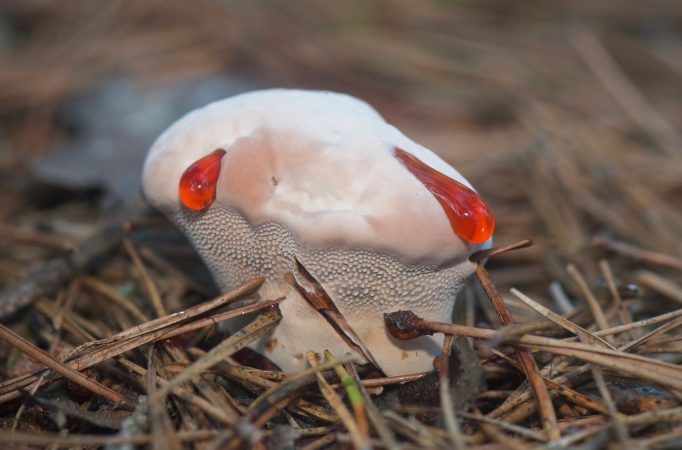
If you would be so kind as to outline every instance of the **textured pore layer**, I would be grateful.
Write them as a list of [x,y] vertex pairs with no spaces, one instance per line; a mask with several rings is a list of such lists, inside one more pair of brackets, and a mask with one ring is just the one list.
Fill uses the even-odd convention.
[[[405,265],[397,258],[370,250],[356,249],[308,249],[302,246],[284,226],[274,223],[252,226],[239,212],[213,207],[203,212],[180,210],[173,217],[177,224],[191,239],[222,289],[227,289],[258,275],[266,275],[267,281],[262,291],[267,297],[287,296],[282,308],[284,319],[270,339],[278,345],[269,357],[287,371],[304,367],[302,356],[308,350],[322,351],[328,349],[338,354],[347,353],[349,349],[317,313],[284,282],[283,275],[292,270],[292,258],[294,254],[322,284],[346,318],[387,374],[407,373],[431,368],[432,359],[438,352],[439,338],[426,337],[412,342],[397,342],[384,331],[382,313],[403,309],[409,309],[429,319],[450,321],[455,294],[473,269],[473,265],[465,261],[446,268],[424,265]],[[263,349],[262,341],[256,348]]]

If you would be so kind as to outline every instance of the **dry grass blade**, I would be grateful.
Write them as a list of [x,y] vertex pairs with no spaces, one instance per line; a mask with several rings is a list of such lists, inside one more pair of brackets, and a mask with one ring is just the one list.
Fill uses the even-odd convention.
[[370,397],[366,389],[365,390],[366,381],[372,381],[370,380],[360,380],[354,364],[351,361],[349,364],[351,369],[350,372],[354,379],[360,391],[364,398],[364,403],[366,407],[368,416],[377,433],[381,439],[383,445],[386,449],[393,450],[398,450],[400,446],[395,436],[386,423],[379,410]]
[[469,257],[470,261],[477,263],[491,257],[504,253],[515,250],[526,248],[531,246],[535,243],[530,239],[526,239],[515,243],[500,247],[493,247],[485,250],[481,250],[474,253]]
[[672,281],[647,270],[641,270],[635,273],[635,280],[639,283],[679,303],[682,303],[682,286]]
[[[536,363],[529,351],[518,351],[517,353],[520,365],[521,365],[536,398],[543,422],[543,427],[549,439],[557,439],[561,436],[558,428],[556,414],[553,407],[551,398],[545,384],[542,380]],[[483,266],[479,263],[476,268],[476,274],[493,306],[505,325],[511,325],[513,321],[500,296]]]
[[650,135],[668,155],[679,162],[682,146],[682,138],[674,126],[661,114],[657,111],[618,65],[594,33],[585,27],[575,31],[573,35],[573,44],[585,61],[587,65],[610,93],[616,101],[637,125]]
[[318,450],[327,447],[336,441],[337,435],[331,433],[318,439],[302,447],[301,446],[301,450]]
[[615,335],[618,334],[645,327],[670,320],[674,320],[682,316],[682,309],[678,309],[673,311],[656,316],[647,318],[642,320],[609,328],[610,329],[596,331],[594,334],[601,336]]
[[28,394],[25,398],[31,403],[54,413],[59,414],[64,414],[67,418],[76,420],[81,423],[94,425],[98,427],[113,430],[120,430],[123,422],[127,418],[124,414],[128,412],[120,410],[123,414],[119,416],[104,414],[99,411],[89,411],[81,409],[77,403],[64,399],[59,398],[51,399]]
[[620,444],[626,449],[631,447],[631,441],[627,429],[621,419],[620,415],[606,384],[604,377],[600,368],[591,364],[589,365],[601,396],[608,408],[608,412],[614,426]]
[[[259,389],[251,389],[255,392],[259,393],[263,390],[268,390],[275,389],[280,385],[277,382],[262,378],[249,375],[240,370],[234,370],[240,367],[226,364],[219,364],[218,368],[222,374],[231,379],[257,388]],[[336,424],[338,421],[338,417],[327,409],[301,399],[289,408],[295,413],[311,417],[324,422]],[[239,410],[243,413],[246,413],[246,408],[239,406]],[[283,377],[278,380],[283,382],[287,377]]]
[[[0,432],[0,442],[8,444],[39,446],[44,446],[55,445],[59,448],[65,448],[81,446],[96,446],[119,445],[127,444],[132,445],[143,445],[153,443],[153,438],[151,434],[141,434],[126,436],[115,436],[96,434],[84,434],[62,435],[58,433],[39,433],[17,432]],[[219,430],[190,430],[177,433],[177,437],[180,441],[189,443],[194,442],[201,442],[213,439],[218,435]]]
[[389,410],[384,412],[384,416],[392,426],[395,432],[411,440],[420,448],[436,449],[449,448],[447,438],[437,435],[424,425],[413,417],[408,419],[404,418],[393,411]]
[[495,443],[500,447],[515,450],[524,450],[527,448],[527,444],[522,440],[505,433],[500,432],[497,427],[486,422],[479,422],[478,425],[484,435],[491,441]]
[[579,326],[557,314],[540,304],[516,289],[512,288],[510,292],[525,304],[548,319],[574,334],[577,336],[583,335],[588,336],[592,343],[598,343],[609,349],[615,350],[615,347],[600,337]]
[[[178,387],[173,390],[173,394],[179,398],[197,407],[206,413],[228,426],[233,425],[236,421],[236,415],[231,409],[222,409],[218,408],[203,398],[190,391]],[[148,378],[148,371],[140,366],[124,358],[119,358],[118,362],[131,371],[139,375],[143,378]],[[168,381],[162,378],[157,375],[156,382],[161,386],[167,385]]]
[[[359,381],[362,386],[366,388],[385,386],[393,384],[400,384],[420,379],[432,372],[420,372],[418,373],[388,377],[381,377],[364,379]],[[333,388],[338,386],[332,385]]]
[[62,236],[51,234],[38,232],[9,225],[0,223],[0,240],[17,243],[24,243],[49,247],[54,247],[59,249],[68,251],[73,250],[75,242],[67,236]]
[[[567,449],[575,448],[575,444],[576,444],[595,435],[607,431],[610,425],[599,425],[593,427],[578,431],[570,435],[562,437],[561,439],[536,447],[535,450],[544,450]],[[594,447],[599,448],[604,442],[600,442]]]
[[[580,343],[570,342],[540,336],[526,335],[513,338],[510,343],[547,352],[558,355],[573,357],[619,371],[678,390],[682,387],[682,367],[655,359]],[[452,334],[458,336],[466,336],[478,339],[490,339],[498,336],[494,330],[428,321],[420,318],[411,313],[409,318],[396,319],[395,315],[399,314],[404,316],[406,312],[387,314],[386,322],[389,332],[398,339],[412,338],[419,335],[437,333]],[[396,330],[396,323],[400,323],[400,327]]]
[[563,343],[553,340],[547,341],[543,344],[531,344],[530,341],[535,341],[527,336],[529,342],[520,342],[522,345],[559,355],[574,357],[618,371],[624,372],[643,379],[648,380],[678,390],[682,389],[682,368],[673,364],[666,363],[650,358],[646,358],[621,352],[602,349],[595,349],[594,347],[575,344]]
[[[319,371],[315,375],[319,386],[322,393],[341,420],[351,436],[354,448],[359,449],[366,449],[370,447],[369,441],[369,436],[363,432],[354,418],[350,411],[325,379]],[[308,352],[306,356],[312,367],[317,367],[319,364],[319,357],[313,352]]]
[[606,236],[598,236],[593,239],[593,243],[597,246],[606,248],[610,250],[639,261],[644,261],[652,264],[669,267],[677,270],[682,271],[682,258],[646,249],[624,242],[616,240]]
[[609,328],[609,325],[601,307],[581,273],[572,263],[566,266],[568,272],[578,286],[595,318],[595,320],[599,328],[603,330]]
[[176,376],[166,385],[161,388],[157,394],[157,402],[166,397],[174,388],[198,375],[219,363],[229,356],[233,354],[258,338],[263,336],[279,323],[281,316],[278,309],[272,308],[259,315],[255,320],[213,348],[202,357]]
[[124,214],[110,221],[91,237],[80,243],[66,256],[54,259],[43,264],[14,283],[4,288],[0,293],[0,320],[14,313],[19,309],[29,304],[39,297],[59,288],[70,279],[73,274],[87,267],[103,255],[114,249],[125,234],[124,224],[133,216],[137,216],[141,211],[133,211]]
[[[589,344],[598,344],[615,351],[613,346],[602,338],[567,320],[536,302],[516,289],[512,288],[510,292],[534,310],[576,335],[582,341]],[[601,395],[607,406],[608,413],[612,419],[620,442],[625,448],[629,448],[629,437],[626,429],[620,419],[618,412],[611,396],[607,388],[600,368],[591,364],[589,364]],[[575,278],[584,283],[581,277],[577,274],[577,270],[573,269]]]
[[[354,416],[361,434],[369,439],[369,427],[365,410],[365,401],[354,378],[350,376],[348,372],[343,365],[335,365],[333,369],[343,386],[349,401],[353,409]],[[324,354],[327,361],[332,362],[336,361],[335,356],[329,351],[325,349]]]
[[502,341],[507,342],[515,336],[520,336],[550,329],[555,328],[555,323],[549,321],[544,322],[537,322],[519,325],[515,324],[510,326],[505,326],[498,329],[498,336],[484,345],[489,349],[495,347],[497,347]]
[[545,383],[547,384],[549,388],[557,392],[572,403],[578,406],[604,414],[609,414],[609,410],[608,407],[597,401],[571,388],[564,384],[559,383],[554,380],[548,378],[544,378]]
[[[103,361],[150,342],[171,337],[175,335],[184,333],[200,327],[211,325],[220,320],[224,320],[246,314],[273,307],[279,301],[273,301],[248,306],[183,325],[181,323],[190,318],[191,314],[180,314],[176,317],[169,316],[176,327],[162,327],[157,322],[154,326],[146,327],[139,326],[122,333],[122,338],[120,334],[94,343],[87,343],[73,350],[67,357],[66,366],[78,370],[82,370]],[[0,403],[15,399],[19,394],[17,389],[27,386],[36,380],[40,373],[22,375],[0,383]],[[196,310],[200,311],[204,308],[199,305]],[[155,331],[149,332],[143,328],[148,328]],[[220,301],[225,301],[223,296]]]
[[[548,388],[556,392],[567,400],[576,405],[586,409],[591,410],[605,414],[609,414],[609,410],[606,406],[594,399],[571,388],[565,384],[561,384],[554,380],[543,376],[543,379]],[[491,350],[496,354],[504,359],[515,367],[521,370],[517,363],[500,352],[496,350]],[[516,402],[515,406],[519,405],[527,400],[523,393],[519,393],[516,397]],[[499,409],[491,413],[491,417],[498,417],[503,413],[499,412],[504,408],[500,407]],[[507,400],[511,400],[513,396],[508,396]]]
[[118,333],[110,338],[127,337],[141,333],[153,332],[165,327],[187,320],[227,304],[243,296],[253,292],[260,288],[265,280],[264,277],[255,277],[247,282],[224,293],[213,299],[191,307],[179,312],[171,314],[167,316],[155,319],[122,332]]
[[85,276],[87,277],[83,277],[83,286],[86,288],[98,293],[115,303],[142,323],[148,322],[149,318],[132,302],[127,299],[114,289],[108,285],[95,278]]
[[[179,450],[181,447],[165,407],[165,402],[161,402],[149,401],[149,424],[153,438],[153,448],[156,450],[162,450],[166,449],[173,450]],[[155,346],[153,343],[149,349],[147,361],[148,361],[147,382],[147,393],[150,399],[153,399],[156,394],[157,363],[155,353]]]
[[635,440],[634,443],[638,448],[656,448],[664,444],[668,443],[668,448],[674,448],[679,446],[679,443],[682,438],[682,426],[678,426],[666,432],[661,433],[655,436],[648,437]]
[[456,417],[450,389],[449,361],[453,337],[450,335],[445,335],[440,359],[439,372],[439,385],[441,406],[445,420],[446,426],[451,444],[455,449],[460,450],[466,448],[466,443],[462,434],[459,422]]
[[123,245],[133,262],[142,279],[144,288],[156,312],[157,317],[163,317],[168,314],[155,283],[147,270],[145,265],[137,250],[130,239],[126,238],[123,241]]
[[271,388],[256,399],[249,407],[246,415],[254,416],[258,411],[263,409],[262,406],[272,404],[274,398],[276,401],[288,395],[291,391],[299,388],[300,382],[307,383],[313,382],[315,373],[328,370],[339,364],[344,364],[352,359],[349,357],[342,357],[335,361],[329,361],[295,374],[293,374],[285,380]]
[[312,291],[306,290],[303,286],[299,285],[293,277],[288,280],[292,285],[311,306],[323,316],[325,320],[329,323],[344,341],[355,351],[380,370],[380,366],[376,362],[370,352],[339,310],[321,285],[295,256],[294,261],[298,273],[312,289]]
[[278,410],[282,409],[299,397],[299,391],[314,381],[316,373],[328,370],[339,364],[350,362],[350,357],[331,362],[326,362],[293,375],[265,392],[254,400],[244,413],[242,418],[236,427],[240,435],[235,437],[230,445],[235,446],[241,445],[245,442],[251,446],[256,445],[263,437],[263,432],[258,428],[268,421]]
[[633,319],[630,313],[623,303],[622,297],[618,291],[611,266],[606,260],[603,259],[599,261],[600,269],[606,281],[618,315],[622,324],[628,324],[633,322]]
[[620,350],[614,351],[583,344],[565,342],[552,339],[533,336],[524,336],[517,342],[521,345],[559,355],[578,358],[604,367],[623,372],[678,390],[682,387],[682,369],[678,366],[642,356],[624,353]]
[[623,417],[623,421],[629,425],[648,425],[656,423],[667,423],[682,420],[682,407],[681,407],[662,410],[654,410],[630,416]]
[[483,422],[521,436],[526,439],[529,439],[541,442],[545,442],[546,438],[544,435],[533,430],[495,419],[484,416],[478,412],[474,414],[463,411],[457,413],[462,417],[480,422]]
[[639,346],[644,344],[650,340],[664,333],[671,331],[676,328],[682,326],[682,317],[678,317],[673,320],[662,325],[647,333],[639,338],[632,341],[620,347],[619,350],[624,351],[631,351]]
[[47,367],[87,390],[108,400],[115,403],[129,403],[129,400],[123,395],[111,389],[54,359],[48,354],[24,339],[0,323],[0,340],[3,340]]

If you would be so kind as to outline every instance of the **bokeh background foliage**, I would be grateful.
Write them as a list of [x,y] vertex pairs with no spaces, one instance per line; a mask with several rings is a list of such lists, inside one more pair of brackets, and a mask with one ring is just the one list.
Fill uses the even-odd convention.
[[[98,157],[106,161],[128,159],[115,176],[134,188],[141,156],[158,132],[189,108],[238,91],[270,86],[302,87],[339,90],[364,98],[410,135],[441,154],[465,174],[495,206],[501,241],[521,236],[546,237],[557,249],[579,249],[597,230],[611,231],[643,245],[679,251],[680,138],[682,51],[679,32],[682,9],[675,1],[632,2],[434,1],[268,2],[183,1],[31,2],[4,0],[0,25],[0,146],[4,166],[27,165],[50,152],[60,181],[82,182],[88,171],[99,173],[92,148],[83,150],[83,142],[106,147]],[[53,153],[66,149],[79,150],[78,157],[64,162]]]

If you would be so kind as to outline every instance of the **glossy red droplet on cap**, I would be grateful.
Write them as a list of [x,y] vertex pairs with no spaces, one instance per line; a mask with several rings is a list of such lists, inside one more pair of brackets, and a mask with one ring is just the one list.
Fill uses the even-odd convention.
[[216,193],[216,187],[221,167],[221,161],[226,152],[224,149],[218,149],[208,155],[196,161],[185,170],[180,180],[179,187],[179,196],[182,203],[188,208],[195,210],[201,210],[210,206],[215,199]]
[[490,208],[476,192],[466,186],[434,169],[417,158],[401,149],[395,148],[395,155],[417,179],[419,179],[438,201],[446,214],[453,230],[460,238],[470,243],[478,244],[484,242],[490,238],[494,230],[494,217]]

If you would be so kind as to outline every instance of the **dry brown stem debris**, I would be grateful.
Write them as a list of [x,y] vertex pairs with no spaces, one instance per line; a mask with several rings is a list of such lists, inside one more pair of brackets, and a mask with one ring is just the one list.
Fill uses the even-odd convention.
[[[682,345],[679,332],[682,321],[682,166],[680,159],[682,16],[678,1],[630,2],[324,2],[278,3],[201,1],[137,2],[28,2],[12,0],[3,3],[0,84],[0,316],[5,324],[0,351],[0,443],[26,447],[157,445],[193,448],[276,447],[277,440],[308,449],[345,446],[387,448],[448,448],[452,445],[521,448],[621,445],[635,447],[671,446],[682,441]],[[144,234],[168,234],[169,226],[130,210],[119,216],[75,195],[46,207],[25,167],[49,147],[79,139],[64,121],[64,110],[77,96],[95,89],[113,74],[138,85],[168,83],[196,76],[238,74],[262,84],[337,89],[365,98],[394,123],[453,163],[491,203],[497,219],[496,243],[506,245],[531,236],[536,245],[521,251],[487,252],[488,292],[495,301],[495,309],[475,282],[465,295],[467,325],[422,323],[426,330],[475,338],[487,388],[465,412],[433,405],[373,409],[373,394],[423,376],[388,378],[348,369],[363,393],[369,436],[355,431],[342,385],[325,362],[303,374],[283,373],[232,352],[275,323],[277,299],[255,304],[260,280],[207,302],[212,288],[193,272],[187,244],[145,242]],[[247,339],[230,341],[216,323],[239,314],[257,314]],[[91,391],[114,393],[136,404],[142,394],[155,401],[139,403],[135,412],[93,395]],[[90,380],[84,390],[61,377]],[[132,417],[149,418],[147,424],[125,424]],[[218,347],[220,359],[209,356]]]

